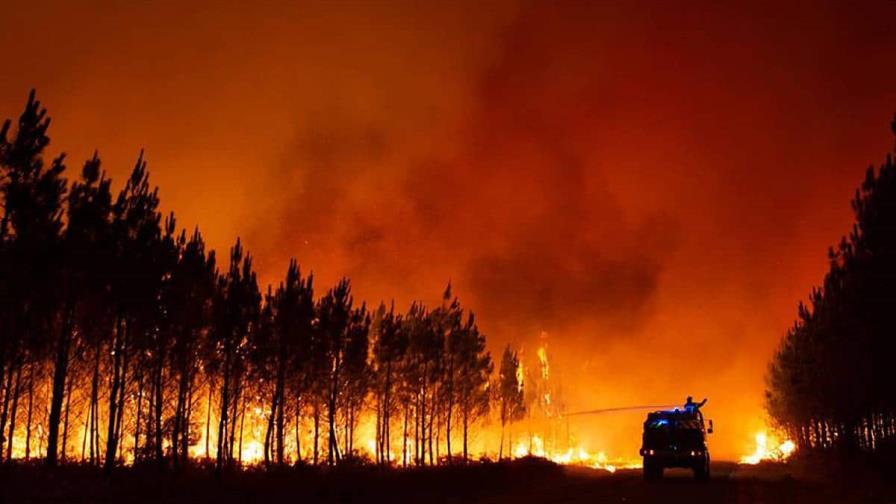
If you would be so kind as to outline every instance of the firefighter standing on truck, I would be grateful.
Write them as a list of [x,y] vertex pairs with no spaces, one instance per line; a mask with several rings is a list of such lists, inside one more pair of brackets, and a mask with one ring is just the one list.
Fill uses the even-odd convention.
[[695,414],[699,414],[702,406],[706,404],[707,400],[705,397],[701,402],[697,403],[694,402],[692,396],[688,396],[684,405],[684,410],[689,413]]

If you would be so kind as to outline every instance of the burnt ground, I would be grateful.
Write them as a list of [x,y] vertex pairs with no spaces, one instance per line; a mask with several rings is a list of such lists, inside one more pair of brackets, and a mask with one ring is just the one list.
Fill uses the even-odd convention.
[[378,502],[461,503],[471,502],[494,503],[646,503],[757,502],[761,503],[896,502],[896,485],[869,469],[819,467],[806,464],[743,466],[723,462],[713,463],[711,481],[703,483],[694,481],[689,471],[670,470],[662,481],[646,483],[637,470],[621,470],[614,474],[583,468],[567,468],[536,460],[523,460],[509,463],[403,470],[384,470],[368,467],[344,468],[330,471],[307,467],[273,472],[247,471],[216,476],[212,471],[196,468],[178,474],[149,467],[120,469],[109,478],[93,467],[69,466],[53,470],[35,465],[12,464],[0,468],[0,503],[56,502],[95,503],[159,502],[178,503],[330,502],[335,503]]

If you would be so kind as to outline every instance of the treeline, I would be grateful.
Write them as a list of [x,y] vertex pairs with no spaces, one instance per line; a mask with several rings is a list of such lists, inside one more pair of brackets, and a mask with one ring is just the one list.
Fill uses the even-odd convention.
[[46,161],[49,119],[32,92],[15,129],[6,121],[0,131],[0,196],[3,206],[0,247],[0,458],[45,456],[47,464],[77,460],[110,468],[127,461],[180,467],[197,458],[212,459],[218,469],[243,463],[244,443],[260,443],[264,463],[336,463],[359,458],[356,429],[363,414],[375,417],[373,457],[377,463],[427,464],[469,459],[470,430],[497,411],[502,427],[523,416],[522,392],[516,353],[507,348],[497,373],[473,314],[463,309],[448,285],[440,305],[430,308],[416,302],[404,313],[382,303],[373,308],[355,301],[347,278],[318,295],[311,273],[303,273],[293,259],[279,285],[260,290],[251,257],[238,240],[221,263],[198,231],[178,230],[174,214],[163,215],[142,154],[122,189],[115,195],[97,154],[85,162],[79,176],[68,184],[64,154]]
[[[896,168],[891,154],[877,170],[870,167],[852,202],[856,221],[850,233],[829,251],[830,266],[821,286],[813,288],[807,304],[799,304],[797,319],[786,334],[770,365],[767,377],[767,408],[771,416],[795,441],[800,448],[875,451],[892,445],[896,435],[896,389],[890,367],[896,360],[896,201]],[[892,127],[896,134],[896,119]]]

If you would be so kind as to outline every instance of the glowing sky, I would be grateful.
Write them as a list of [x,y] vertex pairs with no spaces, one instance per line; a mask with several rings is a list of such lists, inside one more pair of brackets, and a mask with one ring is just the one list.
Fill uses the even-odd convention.
[[[73,173],[96,147],[114,178],[120,182],[143,147],[165,208],[175,211],[182,226],[200,225],[212,247],[226,249],[239,234],[254,255],[264,283],[276,281],[292,256],[316,274],[320,287],[350,275],[357,295],[372,302],[394,298],[401,307],[415,299],[434,301],[450,278],[465,305],[474,308],[496,354],[506,341],[533,349],[543,330],[573,409],[681,400],[687,394],[711,397],[706,411],[717,420],[716,457],[745,454],[761,421],[764,366],[802,299],[825,271],[826,248],[849,229],[849,199],[867,167],[894,147],[888,125],[896,108],[896,2],[679,3],[657,2],[484,3],[434,2],[29,2],[0,2],[0,118],[18,114],[32,86],[51,112],[52,152],[67,151]],[[640,414],[576,420],[581,437],[616,454],[637,449]]]

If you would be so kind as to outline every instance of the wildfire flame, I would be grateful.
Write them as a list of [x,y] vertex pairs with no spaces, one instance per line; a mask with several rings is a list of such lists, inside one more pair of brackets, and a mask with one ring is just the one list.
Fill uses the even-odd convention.
[[762,431],[755,434],[755,441],[756,445],[755,450],[752,454],[745,456],[740,459],[740,463],[752,465],[758,464],[763,461],[774,461],[781,462],[786,460],[794,453],[796,446],[792,440],[788,439],[781,440],[777,435]]
[[547,357],[547,353],[546,348],[543,346],[538,348],[537,353],[538,358],[540,362],[542,379],[546,380],[549,379],[550,372],[550,368],[549,363]]
[[[604,451],[592,451],[578,442],[565,421],[565,401],[558,374],[552,377],[547,344],[542,344],[532,355],[532,361],[520,360],[515,372],[518,387],[522,392],[524,384],[531,396],[527,405],[526,418],[514,423],[526,433],[516,440],[511,436],[508,450],[499,450],[502,441],[494,418],[483,418],[469,441],[470,459],[486,458],[494,460],[509,453],[511,458],[536,456],[561,464],[581,466],[613,472],[619,468],[640,468],[640,459],[609,458]],[[233,424],[233,459],[243,467],[259,465],[265,462],[265,439],[272,415],[262,397],[249,395],[242,404],[238,422]],[[66,460],[92,461],[94,450],[98,461],[104,454],[102,440],[97,439],[98,447],[93,445],[94,430],[101,434],[107,411],[90,412],[86,405],[89,391],[75,390],[75,400],[70,417],[70,429],[65,439]],[[219,407],[216,392],[207,386],[198,386],[195,392],[192,435],[188,451],[192,459],[215,458],[219,448]],[[300,459],[309,462],[314,460],[315,432],[313,420],[306,409],[298,420],[290,422],[284,441],[284,462],[293,464]],[[350,445],[339,427],[340,451],[365,460],[375,460],[377,456],[377,419],[369,408],[360,412]],[[11,459],[42,458],[46,452],[46,432],[40,422],[34,421],[29,434],[26,422],[18,422],[14,429]],[[413,465],[413,431],[408,434],[408,445],[404,446],[401,431],[397,429],[391,436],[384,457],[396,466]],[[119,447],[119,460],[126,465],[134,463],[147,439],[146,430],[141,430],[139,439],[132,431],[122,437]],[[123,423],[132,427],[137,421],[134,412],[141,398],[137,395],[131,395],[123,416]],[[446,436],[442,435],[436,439],[435,458],[445,458],[448,449]],[[318,438],[319,464],[326,458],[326,435],[322,428]],[[451,455],[459,458],[460,434],[453,434]],[[162,440],[163,453],[171,453],[170,439]],[[93,427],[93,413],[99,417],[99,427]],[[393,427],[400,430],[400,418]],[[46,394],[42,389],[38,392],[44,398]],[[488,389],[488,381],[483,386]]]
[[581,446],[571,447],[561,452],[554,452],[545,449],[544,439],[537,435],[533,435],[531,439],[519,441],[512,452],[515,459],[530,456],[541,457],[562,465],[572,465],[588,467],[607,471],[612,473],[619,469],[638,468],[642,467],[640,461],[609,460],[606,454],[602,451],[594,453],[588,451]]
[[[558,439],[557,433],[562,430],[563,408],[562,392],[551,377],[551,367],[546,343],[536,349],[537,361],[529,371],[536,371],[529,375],[530,386],[538,399],[529,404],[527,424],[530,430],[528,435],[514,444],[510,454],[514,458],[532,456],[546,459],[558,464],[588,467],[613,472],[621,468],[641,468],[640,460],[609,459],[604,451],[592,452],[576,443],[567,431],[567,440]],[[519,380],[521,380],[523,368],[521,363],[517,371]],[[542,338],[546,338],[547,334],[542,332]]]

